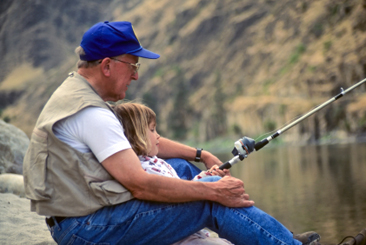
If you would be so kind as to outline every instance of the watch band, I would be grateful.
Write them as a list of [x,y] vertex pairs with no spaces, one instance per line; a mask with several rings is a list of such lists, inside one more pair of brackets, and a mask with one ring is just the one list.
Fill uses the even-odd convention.
[[197,148],[196,156],[194,161],[196,162],[200,162],[201,160],[201,154],[203,149],[201,148]]

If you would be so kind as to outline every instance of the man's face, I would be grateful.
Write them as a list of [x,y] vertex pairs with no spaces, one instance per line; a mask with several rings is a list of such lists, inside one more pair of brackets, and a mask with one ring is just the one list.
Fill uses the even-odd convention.
[[110,90],[110,96],[116,101],[120,100],[125,98],[127,89],[130,84],[132,80],[138,80],[138,74],[136,65],[139,59],[137,56],[127,54],[125,55],[114,58],[111,58],[111,67],[113,70],[113,84],[109,84]]

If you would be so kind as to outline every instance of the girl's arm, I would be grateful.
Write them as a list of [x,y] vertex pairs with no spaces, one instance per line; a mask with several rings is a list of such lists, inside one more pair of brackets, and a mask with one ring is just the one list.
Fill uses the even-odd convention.
[[230,176],[229,170],[227,169],[221,170],[220,171],[219,166],[215,165],[214,166],[209,169],[210,170],[204,171],[203,171],[199,174],[193,178],[193,180],[197,180],[201,179],[205,177],[212,176],[218,176],[223,177],[227,175]]
[[[158,157],[161,158],[165,159],[172,158],[180,158],[184,159],[188,161],[193,161],[195,160],[197,149],[168,139],[166,138],[160,137],[159,142],[159,150]],[[222,162],[215,156],[209,152],[204,150],[203,150],[201,154],[201,160],[205,165],[207,169],[209,169],[215,165],[219,165],[218,166],[222,165]]]
[[242,181],[233,177],[227,176],[216,182],[207,183],[195,181],[190,181],[167,177],[146,173],[142,167],[138,158],[132,149],[128,149],[118,152],[104,160],[102,164],[109,173],[118,181],[131,192],[135,198],[143,200],[163,202],[185,202],[203,200],[208,200],[220,203],[229,207],[249,207],[255,203],[249,200],[249,195],[245,193],[244,185]]

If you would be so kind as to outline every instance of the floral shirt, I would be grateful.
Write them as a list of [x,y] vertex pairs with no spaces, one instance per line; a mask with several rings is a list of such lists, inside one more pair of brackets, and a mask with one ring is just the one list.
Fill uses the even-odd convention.
[[[154,157],[144,156],[139,156],[139,159],[144,170],[149,173],[168,177],[179,178],[178,174],[176,172],[171,165],[166,162],[162,159],[159,158],[155,156]],[[207,176],[212,176],[212,174],[208,171],[202,171],[199,175],[195,176],[193,180],[197,180]]]
[[144,156],[139,156],[139,159],[144,170],[149,173],[168,177],[179,178],[178,174],[176,172],[171,166],[171,165],[166,162],[162,159],[159,158],[155,156],[154,157]]

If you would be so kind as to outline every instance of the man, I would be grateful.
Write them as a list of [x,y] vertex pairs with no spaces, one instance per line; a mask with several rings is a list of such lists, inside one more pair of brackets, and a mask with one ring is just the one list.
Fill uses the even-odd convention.
[[[254,202],[250,200],[241,180],[227,176],[216,182],[208,183],[184,180],[148,174],[141,167],[139,160],[123,133],[122,127],[106,102],[123,99],[131,82],[138,79],[139,58],[158,59],[159,55],[145,49],[140,45],[130,22],[106,22],[95,25],[85,33],[77,52],[80,58],[77,72],[72,72],[50,98],[40,115],[32,135],[30,144],[24,160],[24,178],[26,194],[31,201],[31,210],[45,216],[50,216],[46,220],[52,236],[58,244],[170,244],[176,242],[205,227],[212,229],[235,244],[300,244],[284,226],[270,216],[253,206]],[[159,158],[181,158],[168,160],[176,169],[179,175],[188,179],[197,174],[198,170],[181,159],[200,160],[208,167],[222,163],[209,152],[195,149],[161,137],[159,141]],[[310,236],[303,237],[307,240]]]

